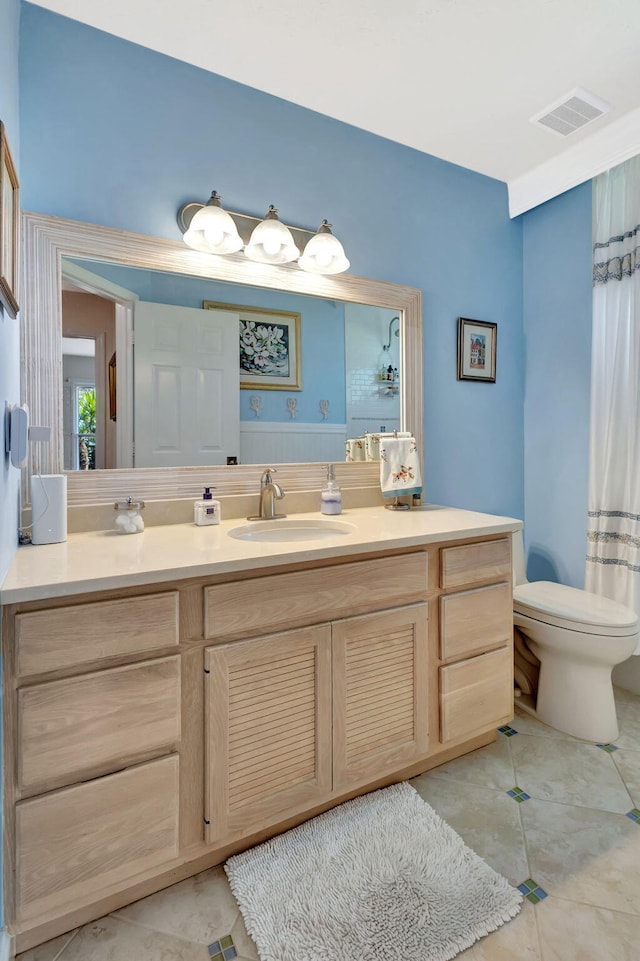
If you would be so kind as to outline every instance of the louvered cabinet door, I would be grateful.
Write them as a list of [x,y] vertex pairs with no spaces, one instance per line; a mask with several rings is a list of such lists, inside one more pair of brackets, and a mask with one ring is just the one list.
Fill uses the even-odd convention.
[[271,825],[326,799],[331,794],[331,632],[328,624],[205,649],[205,707],[206,743],[205,811],[206,839],[210,843],[243,836]]
[[428,751],[427,604],[417,604],[391,611],[334,622],[332,630],[334,704],[333,708],[334,750],[333,770],[334,790],[346,790],[374,780],[424,757]]

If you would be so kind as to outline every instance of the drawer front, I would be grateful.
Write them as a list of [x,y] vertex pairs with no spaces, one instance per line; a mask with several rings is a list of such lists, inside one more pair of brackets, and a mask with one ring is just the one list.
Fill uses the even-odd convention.
[[16,639],[19,676],[24,677],[51,671],[83,665],[100,659],[167,648],[178,644],[178,591],[64,607],[16,615]]
[[205,588],[205,637],[222,638],[248,636],[330,620],[343,616],[396,606],[422,599],[427,589],[427,553],[417,553],[388,558],[364,561],[312,570],[275,575]]
[[140,872],[150,870],[176,857],[178,852],[178,756],[174,755],[48,795],[17,803],[16,810],[17,869],[17,915],[19,921],[39,921],[48,913],[62,914],[95,900],[108,885],[118,884]]
[[105,773],[152,752],[175,747],[180,739],[180,658],[174,656],[40,685],[20,690],[18,696],[19,785],[23,792],[37,788],[41,793],[96,773]]
[[512,589],[510,583],[505,582],[489,586],[440,597],[440,660],[449,660],[456,659],[509,643],[513,629]]
[[441,588],[450,589],[490,580],[512,580],[511,561],[511,537],[505,537],[497,540],[462,546],[441,549]]
[[513,715],[513,656],[511,646],[440,668],[441,724],[441,742],[445,743],[480,733],[491,726],[511,719]]

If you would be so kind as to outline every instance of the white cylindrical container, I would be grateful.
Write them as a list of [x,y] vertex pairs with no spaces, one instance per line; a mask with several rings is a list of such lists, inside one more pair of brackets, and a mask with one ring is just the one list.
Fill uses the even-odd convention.
[[31,481],[32,529],[32,544],[37,545],[62,542],[67,541],[67,478],[63,473],[53,475],[40,475],[32,476]]

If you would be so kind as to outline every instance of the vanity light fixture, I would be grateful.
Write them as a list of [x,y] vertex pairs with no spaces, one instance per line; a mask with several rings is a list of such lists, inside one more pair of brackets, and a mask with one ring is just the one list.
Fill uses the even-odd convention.
[[254,229],[248,244],[245,248],[245,254],[251,261],[270,264],[282,264],[291,262],[300,258],[300,252],[288,227],[279,221],[278,210],[271,204],[266,216]]
[[235,253],[243,248],[243,241],[239,234],[233,218],[222,208],[220,195],[214,190],[207,204],[197,210],[184,234],[184,242],[194,249],[204,252],[219,254]]
[[308,242],[297,264],[304,270],[318,274],[335,274],[344,272],[349,268],[350,262],[346,257],[342,244],[332,233],[330,225],[325,218],[314,237]]
[[350,265],[341,243],[332,233],[330,224],[324,219],[317,232],[304,228],[287,226],[280,221],[277,208],[271,204],[265,219],[222,209],[220,195],[214,190],[207,205],[192,200],[182,205],[178,211],[177,219],[186,244],[198,251],[222,255],[236,253],[243,248],[248,259],[265,264],[285,264],[297,261],[301,269],[318,274],[336,274],[346,271]]

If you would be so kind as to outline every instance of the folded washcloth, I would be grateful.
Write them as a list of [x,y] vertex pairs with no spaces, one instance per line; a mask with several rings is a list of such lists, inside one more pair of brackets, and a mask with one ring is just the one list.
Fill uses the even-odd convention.
[[380,442],[380,482],[383,495],[388,498],[403,495],[422,494],[422,485],[416,441],[412,436],[405,438],[381,435]]

